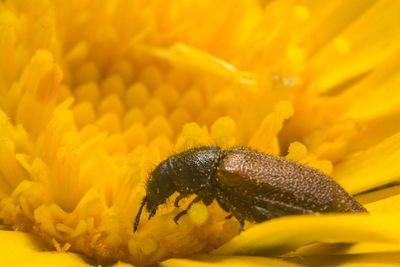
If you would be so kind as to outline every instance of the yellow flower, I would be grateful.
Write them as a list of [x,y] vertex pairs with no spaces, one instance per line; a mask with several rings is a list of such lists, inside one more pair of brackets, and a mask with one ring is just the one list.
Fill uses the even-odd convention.
[[[30,1],[10,0],[0,2],[0,251],[2,266],[49,265],[82,266],[106,264],[143,266],[158,262],[163,266],[274,266],[372,264],[399,264],[400,250],[399,210],[400,144],[400,21],[400,2],[387,0],[327,1],[245,0],[211,1],[166,0]],[[207,207],[202,202],[193,205],[177,226],[172,220],[181,210],[168,201],[150,221],[142,219],[139,231],[133,233],[133,221],[145,192],[144,185],[150,170],[169,155],[199,145],[247,146],[269,154],[279,155],[316,168],[331,176],[369,210],[369,215],[321,215],[283,217],[255,225],[247,222],[245,231],[238,235],[238,221],[224,219],[227,214],[215,202]],[[184,208],[191,200],[186,198],[180,203]]]

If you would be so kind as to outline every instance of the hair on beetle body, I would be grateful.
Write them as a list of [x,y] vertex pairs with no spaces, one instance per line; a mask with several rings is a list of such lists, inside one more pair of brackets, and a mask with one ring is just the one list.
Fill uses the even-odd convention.
[[360,204],[331,178],[316,169],[282,158],[265,154],[246,148],[237,147],[224,150],[217,146],[204,146],[194,148],[172,155],[158,165],[149,175],[146,185],[146,195],[143,199],[134,223],[134,232],[138,228],[140,217],[144,206],[149,213],[149,219],[156,214],[158,206],[164,204],[173,193],[178,192],[179,196],[175,200],[175,206],[178,206],[179,200],[193,194],[197,195],[184,210],[175,216],[174,221],[178,222],[179,218],[186,214],[192,205],[201,200],[207,207],[215,199],[220,207],[236,218],[240,224],[240,230],[243,230],[245,220],[260,222],[287,215],[321,213],[331,212],[348,213],[366,212],[365,208]]

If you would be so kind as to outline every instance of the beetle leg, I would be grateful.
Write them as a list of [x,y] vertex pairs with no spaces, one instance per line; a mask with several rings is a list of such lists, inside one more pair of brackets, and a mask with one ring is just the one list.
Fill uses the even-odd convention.
[[[271,219],[275,217],[279,217],[279,212],[282,212],[280,210],[274,207],[269,207],[268,209],[264,207],[259,207],[261,206],[253,205],[251,209],[251,213],[254,221],[257,222],[262,222]],[[280,215],[280,216],[284,216],[282,215]]]
[[244,231],[244,226],[245,222],[243,218],[241,217],[236,217],[236,218],[239,222],[240,226],[239,231],[239,233],[243,231]]
[[205,191],[200,192],[196,195],[198,195],[206,206],[209,206],[215,198],[215,192],[213,191],[207,190]]
[[179,201],[184,198],[187,196],[185,196],[181,194],[182,195],[178,195],[175,199],[174,204],[175,207],[179,208]]
[[199,201],[200,201],[200,197],[196,196],[197,197],[193,199],[192,202],[188,205],[186,209],[177,214],[174,218],[174,222],[177,224],[178,224],[178,220],[184,215],[188,213],[188,211],[192,205],[193,204]]
[[220,189],[217,193],[217,200],[219,204],[223,209],[231,214],[226,217],[226,219],[231,217],[234,216],[238,221],[240,225],[239,232],[239,233],[244,230],[244,223],[245,225],[244,215],[237,211],[238,209],[231,202],[237,203],[241,203],[231,195],[226,194],[222,191]]
[[150,213],[148,219],[150,220],[155,214],[157,209],[153,209]]
[[148,198],[144,197],[141,204],[138,212],[135,219],[134,224],[134,228],[133,226],[134,232],[136,232],[138,227],[141,214],[144,207],[147,201],[147,199]]
[[244,231],[244,227],[245,221],[244,217],[237,212],[233,206],[232,208],[231,215],[235,217],[238,221],[240,225],[239,232],[239,233],[243,231]]
[[231,219],[233,216],[233,214],[230,214],[226,216],[225,219],[226,220]]
[[174,220],[175,223],[178,224],[178,221],[180,218],[181,217],[186,214],[187,214],[187,210],[185,210],[181,212],[176,215],[173,220]]

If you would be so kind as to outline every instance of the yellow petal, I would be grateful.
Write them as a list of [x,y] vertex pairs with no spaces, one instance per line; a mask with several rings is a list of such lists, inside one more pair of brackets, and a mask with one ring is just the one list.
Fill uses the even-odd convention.
[[286,254],[285,257],[295,257],[311,255],[337,255],[360,254],[375,253],[396,252],[400,252],[400,244],[371,243],[314,243],[300,248],[293,252]]
[[344,215],[304,216],[285,217],[271,220],[257,225],[243,232],[230,241],[214,251],[213,254],[222,255],[279,255],[283,253],[291,251],[303,245],[313,242],[371,242],[394,243],[400,242],[400,230],[397,225],[400,216],[396,215],[352,215],[346,214]]
[[235,267],[250,266],[254,267],[263,266],[270,266],[295,267],[300,265],[295,264],[276,259],[268,258],[255,257],[237,256],[234,257],[230,256],[225,257],[223,256],[212,256],[206,255],[204,256],[200,256],[190,259],[171,259],[160,263],[160,266],[165,267],[184,267],[188,266],[195,267],[201,267],[224,266]]
[[[361,120],[371,120],[371,119],[382,115],[394,113],[399,111],[400,101],[400,96],[398,93],[397,86],[400,82],[400,64],[398,60],[396,60],[400,55],[400,46],[398,46],[394,52],[390,54],[386,60],[376,67],[376,69],[364,79],[349,91],[349,92],[345,97],[352,98],[351,105],[344,115],[345,118],[349,118]],[[383,106],[382,103],[386,103]]]
[[[366,12],[359,14],[359,17],[343,31],[342,38],[347,38],[352,53],[342,53],[337,47],[337,40],[334,39],[329,43],[315,55],[310,64],[315,68],[322,72],[319,78],[313,81],[319,91],[324,91],[352,77],[368,72],[377,64],[383,61],[395,48],[398,44],[400,33],[400,21],[391,19],[397,16],[400,7],[400,3],[396,1],[385,0],[375,2]],[[359,2],[366,2],[359,5],[369,5],[368,1],[361,1]],[[322,67],[323,62],[331,62]]]
[[8,231],[0,230],[0,256],[2,260],[2,266],[55,266],[78,266],[76,267],[91,266],[84,261],[78,254],[72,253],[44,252],[43,250],[47,248],[38,238],[30,234],[19,232]]
[[344,160],[335,166],[332,175],[341,185],[351,193],[355,193],[360,192],[379,186],[398,180],[400,176],[400,133],[386,139],[380,143],[355,155]]
[[384,252],[382,253],[372,253],[356,255],[329,255],[303,256],[299,257],[291,258],[294,262],[299,262],[307,266],[325,266],[329,263],[329,266],[341,266],[350,267],[369,266],[373,267],[390,266],[400,266],[399,262],[400,252]]
[[396,188],[397,194],[365,205],[369,212],[373,213],[384,214],[400,214],[400,192],[399,187]]
[[[354,195],[357,201],[358,201],[362,204],[374,203],[378,202],[379,204],[380,200],[382,200],[386,201],[386,199],[390,199],[393,196],[400,194],[400,186],[395,183],[391,184],[390,183],[380,187],[374,188],[370,190],[365,191],[359,194]],[[396,209],[391,210],[396,212]],[[369,209],[367,210],[370,210],[370,206],[368,205]]]

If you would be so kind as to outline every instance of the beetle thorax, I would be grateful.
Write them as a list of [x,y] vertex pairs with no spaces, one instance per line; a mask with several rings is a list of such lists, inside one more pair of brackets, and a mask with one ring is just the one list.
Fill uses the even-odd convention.
[[221,157],[221,153],[219,147],[205,147],[208,149],[202,148],[195,148],[172,156],[167,159],[168,163],[169,172],[171,176],[171,179],[179,193],[184,194],[198,194],[199,192],[212,190],[215,183],[215,174]]

